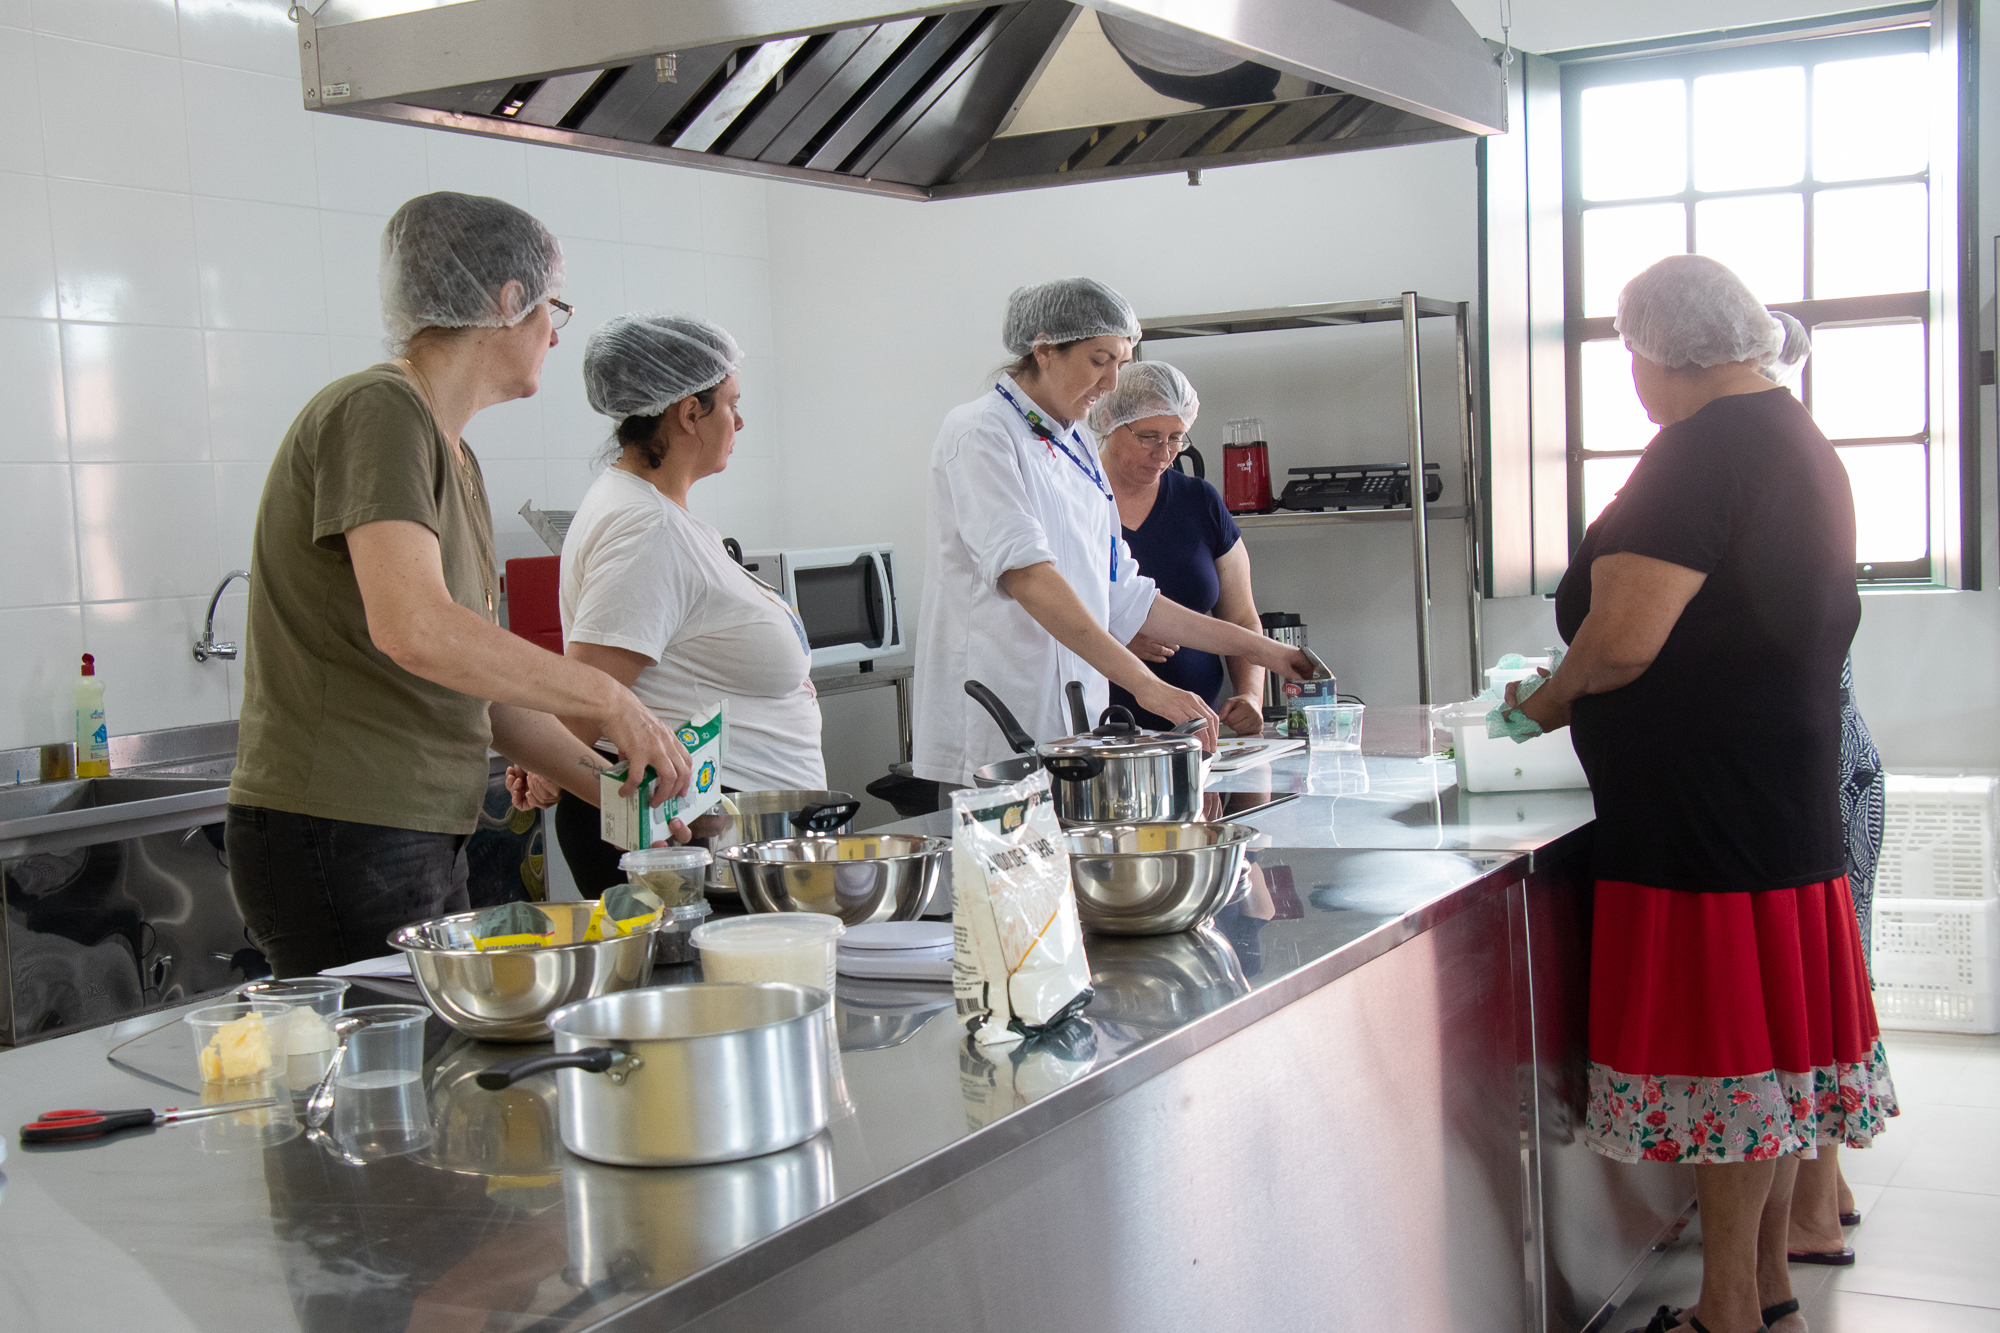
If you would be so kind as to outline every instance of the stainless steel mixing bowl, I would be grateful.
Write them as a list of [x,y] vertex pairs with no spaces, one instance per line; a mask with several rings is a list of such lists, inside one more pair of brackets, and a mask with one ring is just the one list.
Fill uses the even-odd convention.
[[901,834],[856,834],[844,836],[783,839],[728,848],[716,853],[717,861],[727,861],[747,907],[754,912],[813,911],[838,916],[848,926],[888,920],[912,920],[919,916],[934,892],[951,848],[950,839]]
[[[549,1015],[562,1006],[593,997],[643,987],[649,982],[653,963],[654,930],[648,928],[607,940],[480,952],[474,945],[471,926],[480,914],[471,911],[404,926],[389,937],[390,945],[408,956],[413,978],[434,1012],[454,1028],[483,1041],[534,1042],[550,1040]],[[535,904],[557,922],[559,940],[579,937],[588,924],[592,902]]]
[[1207,921],[1241,891],[1246,848],[1257,832],[1249,826],[1231,823],[1177,822],[1074,827],[1063,831],[1080,919],[1086,932],[1111,935],[1155,935],[1175,933]]

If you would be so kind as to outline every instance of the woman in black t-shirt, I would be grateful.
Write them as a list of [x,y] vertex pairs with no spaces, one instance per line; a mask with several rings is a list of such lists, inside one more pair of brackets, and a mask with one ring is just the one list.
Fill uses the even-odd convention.
[[[1797,400],[1761,372],[1806,341],[1770,315],[1727,268],[1702,256],[1680,255],[1655,263],[1621,293],[1617,326],[1633,356],[1634,384],[1650,418],[1662,427],[1624,488],[1587,531],[1557,594],[1558,627],[1571,648],[1558,670],[1518,706],[1546,731],[1569,724],[1596,801],[1588,1143],[1614,1159],[1695,1163],[1704,1228],[1703,1294],[1685,1322],[1700,1333],[1742,1333],[1796,1314],[1781,1247],[1798,1154],[1832,1142],[1866,1148],[1895,1110],[1845,873],[1845,837],[1838,797],[1842,664],[1859,619],[1852,492],[1843,464]],[[1680,1327],[1679,1313],[1663,1308],[1653,1327]]]

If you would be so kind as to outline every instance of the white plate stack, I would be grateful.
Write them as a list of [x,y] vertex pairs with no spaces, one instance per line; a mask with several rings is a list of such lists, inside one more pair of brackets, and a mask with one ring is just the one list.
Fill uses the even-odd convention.
[[866,979],[950,982],[952,973],[953,929],[949,922],[908,921],[870,923],[849,928],[839,941],[836,971],[845,976]]

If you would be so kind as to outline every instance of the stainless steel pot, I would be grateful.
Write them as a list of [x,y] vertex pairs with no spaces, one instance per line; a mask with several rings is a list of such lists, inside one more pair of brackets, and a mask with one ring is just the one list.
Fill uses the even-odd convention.
[[[731,847],[804,836],[831,835],[850,833],[861,802],[850,793],[842,791],[769,790],[732,793],[716,808],[724,827],[708,839],[711,849],[718,852]],[[709,880],[710,888],[727,892],[738,891],[731,868],[719,859],[711,864]]]
[[[588,998],[646,986],[653,966],[654,929],[649,928],[607,940],[556,944],[540,948],[479,951],[474,945],[471,925],[481,913],[471,911],[416,923],[391,933],[388,943],[408,956],[413,977],[432,1010],[454,1028],[481,1040],[499,1042],[538,1042],[550,1039],[549,1017],[556,1009]],[[557,923],[558,939],[578,939],[587,927],[593,903],[539,903],[535,905]]]
[[493,1066],[477,1075],[478,1086],[494,1091],[547,1069],[557,1070],[561,1142],[573,1153],[599,1162],[627,1166],[683,1166],[735,1161],[789,1148],[817,1135],[827,1123],[826,991],[776,983],[705,983],[644,989],[595,998],[559,1010],[549,1018],[557,1052]]
[[[1139,729],[1128,711],[1116,705],[1106,710],[1096,727],[1070,737],[1035,744],[1004,704],[979,681],[966,681],[965,691],[987,709],[1017,752],[1017,757],[975,771],[976,785],[997,785],[1029,775],[1037,763],[1051,775],[1052,797],[1059,819],[1068,824],[1193,821],[1200,818],[1205,775],[1198,720],[1166,734]],[[1073,725],[1083,720],[1080,688],[1071,683],[1070,698]]]
[[1256,831],[1246,825],[1195,821],[1067,829],[1064,836],[1080,920],[1086,932],[1111,935],[1155,935],[1175,933],[1207,921],[1243,889],[1245,852]]
[[717,861],[729,863],[746,907],[755,912],[810,911],[838,916],[847,926],[919,917],[934,894],[952,845],[949,839],[914,835],[868,833],[834,837],[793,838],[729,848],[717,854]]

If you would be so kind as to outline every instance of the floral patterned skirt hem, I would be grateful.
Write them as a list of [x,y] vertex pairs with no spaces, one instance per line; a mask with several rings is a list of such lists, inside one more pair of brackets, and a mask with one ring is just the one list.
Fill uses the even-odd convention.
[[1621,1162],[1655,1161],[1712,1164],[1764,1160],[1833,1144],[1866,1149],[1898,1109],[1882,1043],[1877,1040],[1867,1061],[1838,1063],[1799,1073],[1775,1070],[1747,1076],[1683,1077],[1631,1074],[1591,1062],[1585,1140],[1594,1150]]

